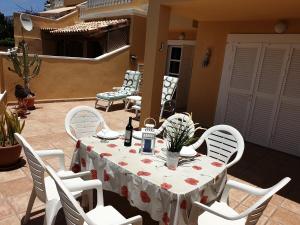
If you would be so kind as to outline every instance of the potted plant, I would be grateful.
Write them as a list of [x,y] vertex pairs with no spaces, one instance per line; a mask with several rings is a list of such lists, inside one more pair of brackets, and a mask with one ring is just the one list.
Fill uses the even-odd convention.
[[12,165],[18,162],[20,155],[22,147],[17,142],[14,137],[14,133],[21,133],[25,125],[25,121],[21,122],[16,114],[6,110],[5,106],[1,103],[0,118],[0,167],[7,167]]
[[187,124],[185,123],[180,123],[172,121],[168,121],[168,125],[166,126],[164,134],[167,142],[167,157],[166,164],[169,169],[176,170],[178,164],[179,158],[179,153],[181,150],[183,146],[187,146],[191,144],[195,139],[194,140],[193,134],[195,130]]
[[13,72],[16,73],[19,77],[23,79],[23,85],[24,83],[23,90],[21,85],[16,85],[15,94],[18,100],[20,107],[24,106],[30,109],[34,109],[34,99],[35,94],[31,92],[29,85],[31,79],[38,76],[40,70],[41,64],[41,60],[36,53],[30,60],[28,50],[28,44],[23,40],[19,43],[18,47],[13,49],[9,51],[9,58],[13,65],[13,69],[9,67],[8,69]]

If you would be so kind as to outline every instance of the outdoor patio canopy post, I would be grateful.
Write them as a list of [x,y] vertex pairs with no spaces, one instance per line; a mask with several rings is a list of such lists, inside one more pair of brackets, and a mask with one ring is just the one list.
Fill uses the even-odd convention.
[[141,120],[141,126],[143,125],[143,121],[150,116],[158,121],[161,107],[161,93],[163,82],[164,75],[165,71],[165,63],[167,55],[167,44],[169,27],[170,13],[170,7],[160,5],[159,1],[149,1],[149,7],[147,21],[146,46],[145,44],[145,67],[143,79],[142,101]]

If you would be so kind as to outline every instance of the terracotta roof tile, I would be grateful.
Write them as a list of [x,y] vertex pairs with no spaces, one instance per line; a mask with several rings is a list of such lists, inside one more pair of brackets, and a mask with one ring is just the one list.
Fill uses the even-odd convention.
[[45,27],[40,29],[42,30],[46,30],[51,31],[49,32],[53,34],[66,33],[73,33],[86,32],[100,30],[105,28],[109,26],[115,26],[121,24],[125,24],[129,21],[126,19],[117,19],[113,20],[97,21],[88,22],[84,22],[62,28],[53,28]]

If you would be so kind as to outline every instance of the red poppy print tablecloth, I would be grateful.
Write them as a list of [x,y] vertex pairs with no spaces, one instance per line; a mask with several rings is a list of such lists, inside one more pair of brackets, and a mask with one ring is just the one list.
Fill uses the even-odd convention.
[[156,142],[155,155],[144,155],[139,153],[141,147],[140,140],[133,139],[132,147],[124,147],[122,138],[105,142],[93,137],[83,138],[83,139],[77,143],[74,153],[71,167],[74,172],[91,170],[93,179],[100,179],[105,190],[112,191],[128,199],[131,205],[149,213],[153,220],[160,221],[165,225],[173,224],[176,225],[187,224],[192,202],[197,201],[204,203],[208,203],[216,199],[221,193],[224,187],[226,180],[226,166],[204,155],[200,155],[192,161],[177,167],[177,170],[169,170],[165,165],[165,161],[162,159],[166,157],[165,146],[165,142],[158,138]]

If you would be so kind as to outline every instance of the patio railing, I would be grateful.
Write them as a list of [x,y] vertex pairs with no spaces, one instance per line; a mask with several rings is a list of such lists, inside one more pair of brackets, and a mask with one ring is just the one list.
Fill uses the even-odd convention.
[[51,2],[51,8],[57,8],[65,6],[64,5],[64,0],[54,0],[52,1]]
[[88,8],[91,8],[104,7],[118,5],[130,3],[134,0],[88,0],[87,5]]

